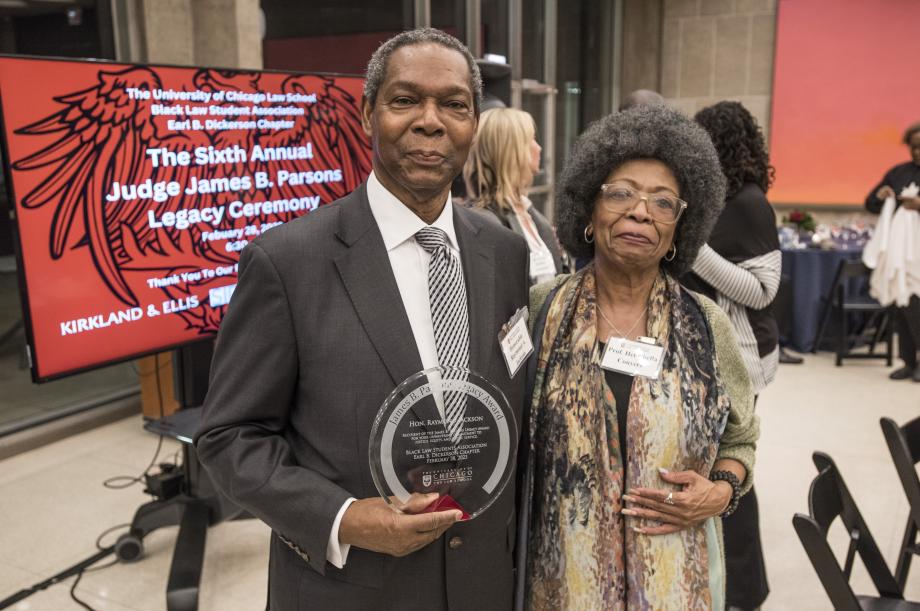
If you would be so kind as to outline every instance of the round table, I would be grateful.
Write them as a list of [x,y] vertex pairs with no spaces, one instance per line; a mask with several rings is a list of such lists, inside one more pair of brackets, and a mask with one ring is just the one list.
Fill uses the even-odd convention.
[[813,348],[814,339],[820,323],[824,305],[823,298],[828,294],[838,267],[841,261],[861,258],[862,250],[842,248],[835,250],[803,249],[797,250],[782,250],[782,267],[783,285],[777,299],[776,314],[781,336],[781,344],[800,352],[810,352]]

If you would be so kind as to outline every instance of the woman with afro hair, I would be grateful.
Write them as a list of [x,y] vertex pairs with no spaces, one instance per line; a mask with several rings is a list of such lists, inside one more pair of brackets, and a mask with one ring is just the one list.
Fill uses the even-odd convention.
[[535,351],[529,378],[532,389],[521,481],[517,590],[521,607],[534,611],[566,609],[725,609],[722,516],[732,513],[753,482],[754,451],[759,432],[750,380],[727,315],[714,301],[680,286],[678,278],[688,271],[718,218],[725,201],[725,179],[708,133],[682,113],[661,104],[642,105],[599,119],[580,136],[569,156],[556,193],[555,220],[560,243],[572,254],[591,261],[579,271],[532,287],[530,300]]

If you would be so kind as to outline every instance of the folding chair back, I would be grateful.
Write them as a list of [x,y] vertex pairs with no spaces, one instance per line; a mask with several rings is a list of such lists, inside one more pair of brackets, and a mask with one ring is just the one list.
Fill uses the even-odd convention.
[[[901,590],[891,573],[858,508],[832,459],[827,454],[815,452],[812,459],[820,472],[812,482],[809,492],[809,507],[810,515],[796,514],[793,519],[793,525],[835,609],[839,611],[857,611],[863,609],[863,604],[881,601],[885,599],[904,600]],[[882,598],[857,597],[850,588],[849,581],[856,554],[860,557]],[[839,517],[848,533],[850,540],[842,570],[828,543],[827,534],[831,524]]]
[[895,577],[902,591],[906,583],[912,557],[920,554],[920,546],[917,542],[917,535],[920,528],[920,478],[917,473],[916,466],[920,461],[920,416],[902,426],[898,426],[891,418],[881,418],[880,422],[892,459],[908,500],[910,510],[901,546],[899,551]]

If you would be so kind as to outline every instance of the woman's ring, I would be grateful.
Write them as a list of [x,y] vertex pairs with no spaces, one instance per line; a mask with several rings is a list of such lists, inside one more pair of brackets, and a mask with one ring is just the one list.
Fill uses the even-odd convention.
[[670,492],[664,500],[665,503],[672,506],[675,504],[673,498],[673,492]]

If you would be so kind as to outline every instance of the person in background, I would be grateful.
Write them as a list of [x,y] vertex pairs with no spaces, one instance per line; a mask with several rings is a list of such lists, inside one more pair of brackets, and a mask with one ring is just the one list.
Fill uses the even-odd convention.
[[[868,195],[865,201],[865,208],[874,214],[879,214],[886,199],[893,196],[896,200],[896,206],[920,212],[920,196],[902,194],[903,189],[916,190],[920,185],[920,121],[908,127],[903,136],[903,141],[909,148],[911,160],[895,166],[887,172],[881,181]],[[900,380],[912,378],[914,382],[920,382],[920,368],[918,364],[917,351],[920,346],[920,297],[914,295],[907,306],[894,308],[900,355],[905,365],[888,375],[893,380]]]
[[550,221],[528,199],[527,192],[540,168],[541,147],[537,142],[535,124],[530,114],[520,110],[508,108],[494,108],[483,113],[463,174],[474,207],[489,211],[503,225],[526,239],[530,252],[530,275],[532,284],[552,278],[563,271],[563,257]]
[[[575,255],[592,259],[581,271],[530,289],[537,362],[529,423],[530,438],[521,503],[527,554],[519,568],[524,575],[527,609],[724,609],[721,516],[734,510],[741,495],[750,488],[758,428],[750,382],[728,318],[715,302],[684,289],[676,279],[691,266],[724,205],[725,181],[709,136],[686,116],[664,105],[649,105],[615,113],[593,124],[577,141],[560,182],[556,204],[556,226],[562,244]],[[630,353],[645,353],[647,360],[630,358]]]
[[[750,112],[739,103],[726,101],[704,108],[694,118],[711,136],[727,181],[726,204],[712,232],[693,263],[692,272],[682,278],[683,284],[713,298],[727,314],[732,325],[756,395],[772,382],[776,374],[779,353],[777,324],[772,307],[780,282],[782,261],[774,212],[766,197],[773,175],[761,129]],[[727,576],[727,604],[729,608],[755,609],[761,606],[769,592],[760,536],[757,497],[753,487],[740,501],[737,511],[723,519]]]
[[645,89],[638,89],[626,95],[617,110],[621,111],[638,106],[649,105],[662,105],[666,103],[664,97],[656,91]]

